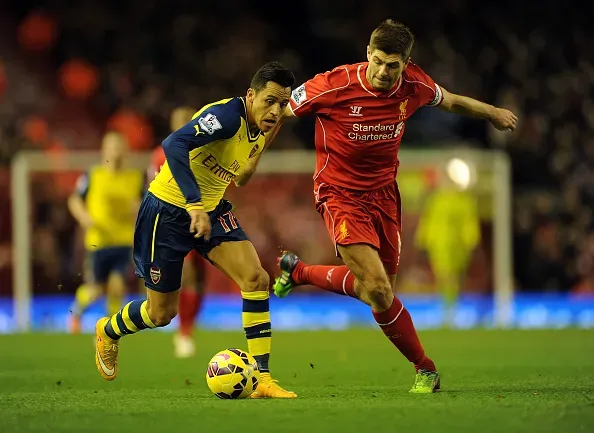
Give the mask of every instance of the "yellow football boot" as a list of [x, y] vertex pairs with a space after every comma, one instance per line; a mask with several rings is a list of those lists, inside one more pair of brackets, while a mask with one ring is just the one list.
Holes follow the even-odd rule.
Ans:
[[105, 332], [104, 327], [111, 318], [105, 317], [98, 320], [96, 324], [96, 353], [95, 358], [98, 371], [105, 380], [111, 381], [115, 379], [117, 374], [117, 363], [119, 344], [119, 340], [115, 340], [109, 337]]
[[256, 389], [250, 396], [250, 398], [287, 398], [285, 399], [297, 398], [297, 394], [291, 391], [287, 391], [278, 385], [276, 380], [272, 379], [270, 373], [260, 373], [260, 379], [258, 385]]

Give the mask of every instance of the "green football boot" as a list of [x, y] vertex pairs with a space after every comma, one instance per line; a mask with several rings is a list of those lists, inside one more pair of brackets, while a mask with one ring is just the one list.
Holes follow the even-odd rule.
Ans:
[[416, 375], [415, 381], [413, 386], [409, 392], [411, 393], [420, 394], [433, 393], [440, 389], [440, 377], [438, 372], [434, 371], [419, 370]]
[[300, 261], [297, 255], [288, 251], [283, 251], [281, 255], [278, 259], [278, 264], [280, 268], [281, 274], [280, 276], [276, 278], [273, 287], [274, 293], [278, 298], [282, 298], [288, 295], [295, 285], [292, 278], [292, 274], [295, 268]]

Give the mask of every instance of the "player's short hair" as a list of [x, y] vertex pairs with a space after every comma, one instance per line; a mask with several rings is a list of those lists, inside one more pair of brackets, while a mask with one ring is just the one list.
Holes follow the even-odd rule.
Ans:
[[369, 45], [372, 51], [376, 49], [380, 50], [388, 54], [400, 54], [405, 62], [409, 58], [414, 44], [415, 38], [410, 29], [405, 25], [390, 19], [384, 21], [372, 32]]
[[253, 89], [257, 92], [263, 89], [269, 81], [275, 82], [283, 87], [292, 87], [295, 82], [295, 77], [292, 71], [288, 69], [281, 63], [277, 61], [272, 61], [263, 65], [256, 73], [253, 77], [250, 86]]

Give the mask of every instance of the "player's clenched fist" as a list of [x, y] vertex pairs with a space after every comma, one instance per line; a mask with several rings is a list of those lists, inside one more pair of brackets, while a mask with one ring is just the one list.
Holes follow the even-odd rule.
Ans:
[[206, 211], [202, 210], [189, 210], [188, 212], [191, 218], [190, 229], [190, 233], [195, 233], [194, 237], [197, 238], [204, 237], [205, 241], [209, 239], [211, 232], [211, 227], [210, 220], [209, 216]]
[[490, 121], [496, 129], [501, 130], [509, 130], [513, 131], [516, 127], [518, 119], [516, 115], [510, 111], [506, 109], [499, 108], [495, 108], [491, 116]]

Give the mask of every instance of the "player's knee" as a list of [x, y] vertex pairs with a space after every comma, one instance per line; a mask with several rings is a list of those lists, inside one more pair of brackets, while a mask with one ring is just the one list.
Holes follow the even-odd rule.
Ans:
[[177, 305], [162, 306], [154, 307], [149, 305], [148, 312], [149, 316], [156, 327], [163, 327], [169, 325], [173, 319], [177, 314]]
[[267, 291], [269, 288], [270, 279], [268, 273], [261, 267], [247, 273], [240, 286], [241, 290], [247, 292], [263, 291]]
[[369, 301], [374, 310], [378, 311], [382, 311], [390, 307], [393, 297], [393, 291], [390, 282], [385, 278], [375, 278], [368, 281], [364, 284], [366, 288], [366, 294]]

